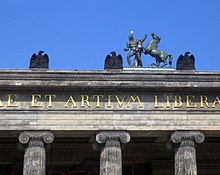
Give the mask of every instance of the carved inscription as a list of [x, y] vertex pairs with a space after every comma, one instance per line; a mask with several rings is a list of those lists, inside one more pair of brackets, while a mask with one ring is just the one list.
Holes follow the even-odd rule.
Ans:
[[205, 95], [201, 94], [197, 95], [190, 94], [158, 93], [152, 93], [148, 92], [142, 93], [96, 93], [92, 94], [82, 93], [60, 93], [56, 92], [52, 93], [32, 93], [22, 92], [4, 93], [0, 92], [0, 110], [26, 109], [39, 110], [104, 110], [189, 110], [220, 110], [220, 96], [211, 94], [212, 95]]

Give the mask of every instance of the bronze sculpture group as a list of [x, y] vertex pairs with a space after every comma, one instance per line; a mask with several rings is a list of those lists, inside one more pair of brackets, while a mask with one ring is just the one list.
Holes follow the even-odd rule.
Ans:
[[[126, 51], [130, 51], [127, 56], [127, 59], [128, 65], [132, 66], [133, 67], [141, 67], [143, 66], [141, 58], [141, 54], [143, 53], [146, 55], [148, 54], [156, 59], [156, 63], [153, 63], [148, 66], [151, 67], [165, 67], [167, 64], [167, 59], [169, 59], [169, 66], [172, 67], [172, 55], [168, 54], [164, 51], [158, 49], [158, 44], [160, 43], [160, 39], [162, 39], [154, 33], [151, 34], [152, 38], [152, 39], [145, 48], [143, 45], [143, 43], [147, 37], [147, 35], [146, 34], [142, 40], [136, 40], [135, 41], [134, 36], [132, 31], [131, 33], [128, 38], [129, 38], [129, 41], [127, 43], [127, 47], [123, 50]], [[135, 56], [133, 64], [131, 65], [131, 57], [134, 56]], [[161, 66], [160, 63], [163, 63]]]
[[[127, 56], [127, 60], [128, 64], [132, 67], [143, 67], [143, 64], [141, 58], [142, 52], [146, 55], [148, 54], [156, 59], [156, 63], [152, 63], [147, 67], [156, 67], [160, 68], [164, 67], [169, 64], [169, 67], [173, 68], [172, 67], [172, 55], [165, 52], [165, 51], [157, 49], [160, 42], [161, 38], [154, 33], [151, 34], [152, 38], [152, 40], [148, 43], [146, 47], [143, 46], [143, 42], [146, 40], [147, 36], [146, 34], [143, 38], [144, 39], [139, 40], [135, 40], [134, 38], [133, 31], [129, 36], [129, 41], [127, 42], [127, 46], [124, 50], [129, 52]], [[43, 69], [49, 69], [49, 58], [47, 54], [44, 54], [44, 51], [39, 51], [38, 54], [33, 54], [30, 61], [30, 65], [29, 68], [32, 69], [38, 68]], [[177, 64], [176, 69], [179, 70], [195, 70], [195, 57], [187, 51], [184, 55], [180, 55], [177, 61]], [[104, 69], [123, 69], [123, 60], [121, 54], [117, 55], [115, 51], [113, 51], [107, 55], [105, 60]], [[133, 57], [134, 55], [134, 60], [132, 64], [131, 63], [131, 57]], [[167, 62], [168, 59], [168, 64]]]

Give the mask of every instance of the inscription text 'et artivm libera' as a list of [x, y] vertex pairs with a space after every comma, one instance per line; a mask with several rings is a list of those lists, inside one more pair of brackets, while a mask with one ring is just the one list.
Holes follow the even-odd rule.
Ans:
[[188, 108], [198, 110], [212, 109], [216, 110], [220, 110], [220, 99], [218, 95], [199, 94], [195, 95], [191, 94], [157, 93], [142, 93], [138, 94], [134, 93], [120, 93], [116, 94], [112, 93], [88, 94], [85, 93], [81, 94], [80, 93], [74, 94], [52, 93], [10, 93], [4, 94], [0, 93], [0, 110], [12, 110], [16, 108], [19, 110], [36, 110], [48, 110], [46, 109], [55, 110], [86, 110], [84, 109], [93, 110], [153, 110], [167, 109], [180, 110], [187, 110]]

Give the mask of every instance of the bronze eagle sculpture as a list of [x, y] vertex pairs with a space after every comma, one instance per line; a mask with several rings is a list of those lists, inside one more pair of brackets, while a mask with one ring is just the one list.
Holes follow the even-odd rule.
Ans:
[[36, 54], [34, 53], [31, 58], [30, 63], [29, 69], [30, 68], [47, 68], [48, 70], [49, 66], [49, 58], [47, 54], [42, 54], [45, 52], [43, 51], [39, 51], [38, 54]]

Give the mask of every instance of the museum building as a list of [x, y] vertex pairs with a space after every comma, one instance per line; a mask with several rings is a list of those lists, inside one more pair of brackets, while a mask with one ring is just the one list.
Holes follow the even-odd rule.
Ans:
[[170, 68], [123, 68], [120, 60], [115, 62], [111, 56], [105, 60], [104, 70], [51, 70], [46, 67], [31, 65], [29, 69], [20, 70], [14, 69], [0, 69], [0, 153], [0, 175], [108, 175], [220, 175], [220, 72], [200, 71], [193, 69], [184, 69], [184, 65], [178, 64], [178, 69]]

